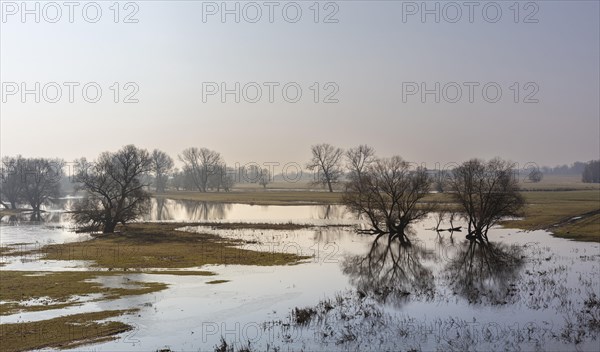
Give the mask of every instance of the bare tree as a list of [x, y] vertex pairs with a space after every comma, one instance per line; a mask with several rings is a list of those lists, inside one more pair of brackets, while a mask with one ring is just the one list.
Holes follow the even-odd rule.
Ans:
[[206, 148], [199, 148], [193, 147], [184, 150], [179, 156], [179, 159], [185, 164], [184, 168], [189, 174], [194, 185], [198, 191], [205, 192], [208, 190], [208, 182], [210, 177], [219, 171], [218, 167], [222, 164], [222, 159], [219, 153]]
[[307, 164], [307, 168], [317, 173], [315, 181], [316, 184], [320, 184], [327, 185], [330, 192], [333, 192], [332, 184], [338, 182], [339, 178], [342, 174], [341, 163], [342, 162], [343, 150], [335, 147], [329, 144], [319, 144], [311, 146], [312, 156], [311, 161]]
[[259, 185], [263, 186], [263, 187], [265, 190], [267, 186], [271, 181], [271, 175], [268, 169], [267, 168], [263, 168], [260, 174], [259, 181], [258, 180]]
[[467, 238], [471, 239], [488, 241], [487, 233], [490, 228], [506, 217], [519, 216], [524, 205], [523, 196], [519, 193], [517, 177], [513, 177], [513, 164], [497, 158], [487, 162], [475, 159], [465, 162], [454, 170], [448, 180], [449, 186], [455, 199], [462, 209], [464, 215], [468, 222], [468, 233]]
[[184, 172], [179, 170], [180, 169], [175, 168], [172, 172], [171, 174], [171, 178], [170, 183], [171, 187], [174, 188], [178, 191], [185, 188], [184, 186], [185, 184], [185, 176]]
[[152, 167], [152, 171], [154, 175], [155, 179], [155, 186], [156, 192], [164, 192], [167, 184], [168, 176], [174, 166], [174, 161], [169, 155], [164, 152], [157, 149], [154, 149], [151, 155]]
[[261, 169], [258, 164], [254, 163], [250, 163], [243, 166], [240, 171], [240, 181], [246, 183], [257, 183], [260, 181], [261, 173]]
[[535, 168], [528, 174], [528, 180], [534, 183], [536, 183], [540, 182], [543, 178], [543, 174], [539, 169]]
[[2, 161], [0, 193], [4, 200], [0, 200], [3, 206], [16, 209], [18, 202], [28, 203], [38, 218], [41, 206], [49, 203], [60, 195], [60, 186], [64, 162], [62, 160], [41, 158], [22, 158], [20, 155], [15, 157], [4, 157]]
[[346, 151], [345, 155], [347, 160], [347, 164], [346, 166], [349, 171], [349, 178], [356, 178], [360, 179], [362, 175], [375, 160], [375, 149], [367, 145], [359, 145], [358, 147], [352, 148]]
[[234, 179], [231, 175], [225, 163], [215, 166], [215, 172], [211, 173], [208, 180], [208, 187], [214, 189], [218, 192], [222, 189], [226, 192], [230, 191], [234, 184]]
[[600, 183], [600, 160], [594, 160], [585, 164], [584, 170], [582, 174], [582, 182], [587, 183]]
[[74, 205], [74, 213], [73, 217], [76, 223], [95, 230], [102, 229], [103, 233], [112, 233], [118, 223], [124, 224], [137, 218], [141, 215], [149, 211], [149, 193], [143, 189], [149, 185], [142, 183], [143, 174], [152, 171], [152, 161], [147, 150], [137, 148], [133, 145], [128, 145], [115, 153], [105, 152], [100, 155], [95, 163], [90, 163], [83, 159], [77, 162], [76, 180], [79, 184], [77, 189], [85, 191], [85, 197]]
[[24, 169], [20, 171], [25, 173], [22, 178], [23, 183], [22, 192], [22, 197], [32, 208], [33, 212], [39, 214], [42, 205], [47, 204], [56, 198], [60, 196], [60, 183], [64, 161], [56, 159], [34, 158], [24, 159]]
[[372, 229], [363, 232], [381, 236], [388, 233], [391, 239], [397, 238], [403, 243], [410, 243], [406, 233], [410, 224], [425, 217], [434, 208], [434, 204], [417, 204], [421, 199], [429, 193], [431, 183], [425, 168], [410, 169], [409, 163], [398, 156], [376, 160], [367, 170], [360, 179], [351, 179], [348, 183], [343, 198], [344, 204], [353, 210], [367, 217], [371, 224]]
[[6, 208], [16, 209], [18, 204], [22, 199], [22, 190], [24, 183], [23, 181], [24, 159], [19, 155], [15, 157], [6, 156], [2, 158], [2, 163], [0, 171], [1, 178], [0, 187], [0, 203]]

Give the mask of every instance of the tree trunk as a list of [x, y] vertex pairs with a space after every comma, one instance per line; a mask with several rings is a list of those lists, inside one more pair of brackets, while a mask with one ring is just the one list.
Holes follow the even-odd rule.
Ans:
[[329, 192], [333, 192], [331, 182], [328, 178], [327, 182], [329, 190]]
[[116, 222], [112, 221], [107, 221], [104, 225], [103, 229], [103, 233], [107, 234], [108, 233], [114, 233], [115, 228], [116, 226]]

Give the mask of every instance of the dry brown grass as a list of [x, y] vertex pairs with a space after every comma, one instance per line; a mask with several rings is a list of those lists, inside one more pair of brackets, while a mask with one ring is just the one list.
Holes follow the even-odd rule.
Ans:
[[72, 348], [92, 343], [96, 343], [115, 339], [117, 334], [129, 331], [132, 327], [121, 322], [110, 321], [98, 322], [102, 320], [134, 312], [136, 310], [114, 310], [108, 311], [70, 315], [47, 320], [33, 322], [6, 324], [0, 324], [0, 340], [1, 350], [6, 352], [34, 350], [45, 348], [59, 349]]
[[307, 258], [285, 253], [263, 252], [247, 250], [236, 247], [245, 243], [234, 240], [227, 240], [216, 235], [177, 231], [180, 227], [194, 225], [183, 223], [137, 223], [118, 228], [120, 233], [98, 235], [92, 240], [81, 242], [51, 245], [42, 248], [46, 259], [61, 260], [86, 260], [93, 261], [95, 266], [100, 267], [121, 270], [157, 268], [182, 268], [197, 267], [209, 264], [230, 264], [267, 266], [292, 264]]
[[[166, 284], [155, 282], [127, 282], [133, 287], [123, 288], [115, 288], [105, 287], [99, 283], [89, 281], [100, 276], [115, 275], [115, 273], [105, 272], [34, 272], [12, 271], [0, 271], [0, 301], [6, 302], [0, 305], [0, 315], [8, 315], [20, 312], [45, 310], [62, 308], [80, 304], [70, 298], [94, 294], [102, 294], [101, 300], [114, 299], [129, 295], [139, 295], [159, 291], [166, 288]], [[40, 304], [19, 304], [19, 302], [25, 302], [32, 299], [45, 301]]]

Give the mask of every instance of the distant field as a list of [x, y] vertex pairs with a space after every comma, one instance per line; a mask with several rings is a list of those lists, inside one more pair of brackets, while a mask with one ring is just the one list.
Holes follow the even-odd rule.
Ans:
[[[543, 180], [537, 183], [533, 183], [520, 176], [519, 184], [522, 190], [527, 191], [557, 191], [561, 190], [565, 191], [580, 190], [600, 190], [600, 184], [582, 183], [580, 175], [544, 175]], [[281, 190], [295, 190], [318, 191], [325, 191], [325, 188], [316, 186], [304, 180], [296, 182], [287, 182], [279, 181], [268, 184], [266, 191]], [[264, 191], [263, 187], [255, 183], [245, 183], [243, 184], [236, 184], [233, 191]], [[338, 185], [337, 189], [342, 191], [342, 187]]]
[[[292, 182], [276, 181], [268, 184], [266, 190], [289, 190], [291, 189], [306, 190], [319, 189], [310, 183], [305, 181]], [[263, 191], [264, 187], [256, 183], [241, 183], [235, 185], [234, 190], [250, 190]], [[320, 189], [324, 191], [324, 188]]]
[[544, 175], [542, 181], [535, 183], [530, 182], [525, 180], [521, 180], [520, 185], [521, 189], [527, 191], [540, 191], [545, 190], [550, 191], [565, 190], [563, 191], [580, 190], [600, 190], [600, 184], [586, 183], [582, 183], [580, 175]]

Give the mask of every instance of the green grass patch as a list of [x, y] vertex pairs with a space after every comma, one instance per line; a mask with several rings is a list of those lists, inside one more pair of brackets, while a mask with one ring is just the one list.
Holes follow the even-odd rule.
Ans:
[[23, 351], [46, 348], [58, 349], [73, 348], [88, 344], [108, 341], [115, 339], [117, 334], [132, 330], [131, 326], [121, 322], [109, 321], [99, 321], [134, 312], [137, 310], [114, 310], [108, 311], [70, 315], [47, 320], [33, 322], [6, 324], [0, 324], [0, 342], [2, 351], [10, 352], [15, 351]]
[[72, 243], [51, 245], [46, 246], [41, 249], [45, 259], [56, 260], [85, 260], [94, 262], [93, 266], [121, 270], [160, 268], [180, 268], [199, 267], [204, 265], [213, 264], [259, 265], [264, 266], [293, 264], [301, 260], [309, 258], [286, 253], [252, 251], [236, 247], [245, 244], [238, 240], [229, 240], [216, 235], [181, 231], [175, 230], [180, 227], [198, 225], [186, 223], [136, 223], [120, 227], [118, 233], [99, 235], [88, 241]]
[[206, 284], [219, 284], [223, 283], [230, 282], [230, 280], [214, 280], [206, 282]]
[[[139, 295], [159, 291], [164, 289], [168, 286], [164, 283], [152, 282], [127, 282], [127, 287], [121, 288], [104, 287], [101, 283], [89, 281], [100, 276], [114, 275], [117, 273], [102, 272], [34, 272], [12, 271], [0, 271], [0, 301], [7, 302], [0, 305], [0, 315], [8, 315], [20, 312], [56, 309], [79, 304], [80, 303], [71, 299], [75, 297], [96, 294], [103, 294], [100, 300], [115, 299], [129, 295]], [[30, 300], [36, 300], [35, 304], [22, 305], [18, 302], [25, 302]]]

